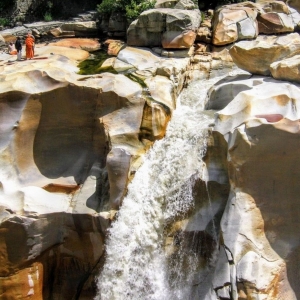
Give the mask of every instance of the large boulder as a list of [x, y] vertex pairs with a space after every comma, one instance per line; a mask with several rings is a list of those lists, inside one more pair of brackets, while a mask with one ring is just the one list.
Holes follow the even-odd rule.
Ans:
[[200, 24], [200, 10], [186, 10], [162, 8], [163, 9], [153, 9], [145, 11], [141, 14], [137, 20], [130, 24], [127, 33], [127, 43], [131, 46], [162, 46], [165, 48], [187, 48], [191, 47], [196, 37], [196, 31]]
[[74, 32], [74, 36], [78, 37], [83, 36], [83, 37], [90, 36], [97, 36], [98, 34], [98, 29], [95, 21], [80, 21], [76, 22], [75, 21], [71, 22], [67, 22], [63, 23], [60, 27], [63, 33], [65, 31], [70, 32]]
[[[172, 97], [173, 83], [170, 77], [158, 76], [148, 77], [149, 92], [143, 93], [143, 86], [123, 75], [106, 73], [86, 76], [78, 75], [77, 61], [88, 57], [88, 51], [57, 46], [42, 46], [36, 45], [36, 60], [18, 62], [8, 61], [9, 56], [1, 56], [0, 69], [1, 98], [0, 103], [0, 238], [0, 293], [8, 298], [29, 299], [51, 298], [62, 299], [81, 297], [93, 298], [95, 293], [93, 283], [101, 264], [105, 231], [113, 217], [113, 213], [99, 211], [118, 208], [126, 191], [128, 183], [139, 166], [147, 150], [155, 140], [163, 137], [175, 103]], [[160, 59], [149, 51], [138, 50], [136, 59], [130, 49], [120, 54], [120, 58], [130, 61], [141, 74], [150, 66], [149, 57], [159, 63]]]
[[250, 7], [246, 7], [232, 5], [228, 5], [217, 10], [214, 15], [213, 24], [213, 34], [212, 43], [215, 45], [224, 45], [232, 43], [239, 40], [255, 38], [258, 34], [258, 28], [256, 18], [257, 14], [256, 10]]
[[232, 46], [230, 50], [230, 54], [233, 60], [237, 66], [251, 73], [256, 74], [269, 75], [270, 73], [269, 66], [274, 62], [282, 59], [286, 57], [292, 56], [300, 53], [300, 37], [298, 33], [292, 33], [287, 35], [275, 36], [266, 36], [262, 35], [258, 36], [255, 40], [251, 41], [243, 41], [236, 43]]
[[278, 61], [275, 62], [270, 65], [270, 71], [273, 77], [280, 80], [285, 80], [293, 82], [297, 82], [300, 83], [300, 55], [297, 55]]
[[[224, 80], [217, 84], [211, 91], [207, 104], [209, 108], [222, 109], [217, 111], [214, 132], [214, 141], [218, 140], [221, 132], [228, 144], [227, 154], [229, 179], [231, 184], [231, 189], [226, 207], [223, 213], [220, 225], [221, 243], [210, 290], [204, 299], [214, 299], [235, 297], [241, 299], [259, 298], [272, 300], [284, 298], [294, 300], [299, 298], [300, 291], [297, 279], [299, 260], [299, 235], [298, 200], [299, 188], [296, 183], [300, 175], [298, 168], [292, 167], [299, 165], [299, 159], [296, 154], [299, 147], [299, 124], [300, 86], [264, 77], [252, 76], [247, 75]], [[226, 101], [220, 96], [225, 95]]]
[[258, 23], [259, 33], [272, 34], [286, 32], [293, 32], [295, 27], [294, 24], [292, 16], [290, 14], [271, 12], [270, 13], [266, 13], [258, 15], [257, 19]]

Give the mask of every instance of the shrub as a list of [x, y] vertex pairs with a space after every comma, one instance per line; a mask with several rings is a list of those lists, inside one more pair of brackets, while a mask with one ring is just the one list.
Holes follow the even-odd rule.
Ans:
[[97, 6], [97, 10], [101, 15], [105, 17], [109, 17], [113, 12], [119, 12], [125, 15], [128, 20], [132, 20], [137, 18], [143, 11], [153, 8], [155, 4], [155, 0], [146, 0], [148, 1], [140, 0], [103, 0], [102, 3]]
[[0, 26], [8, 26], [9, 24], [9, 20], [6, 18], [0, 18]]
[[46, 12], [44, 16], [44, 21], [48, 22], [52, 21], [53, 17], [52, 19], [52, 16], [50, 12]]
[[97, 10], [103, 17], [107, 17], [108, 18], [113, 12], [117, 11], [125, 13], [125, 9], [120, 5], [120, 1], [116, 0], [103, 0], [101, 4], [97, 5]]
[[144, 11], [154, 8], [155, 2], [157, 1], [153, 0], [149, 0], [151, 1], [140, 2], [142, 3], [137, 3], [133, 1], [131, 1], [130, 5], [127, 5], [126, 8], [126, 18], [129, 20], [133, 20], [135, 19]]

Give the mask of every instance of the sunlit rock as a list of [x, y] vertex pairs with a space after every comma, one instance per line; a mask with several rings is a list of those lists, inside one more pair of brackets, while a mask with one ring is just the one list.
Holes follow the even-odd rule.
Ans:
[[153, 9], [145, 11], [129, 26], [127, 33], [127, 43], [131, 46], [162, 46], [165, 48], [189, 48], [193, 43], [196, 37], [195, 32], [200, 24], [200, 12], [197, 10], [185, 10], [177, 9], [162, 8], [158, 9]]
[[260, 14], [257, 18], [258, 23], [259, 33], [272, 34], [284, 32], [293, 32], [294, 30], [294, 25], [292, 17], [288, 14], [271, 12], [270, 13]]
[[119, 40], [118, 40], [109, 39], [104, 42], [104, 46], [108, 47], [107, 48], [107, 52], [109, 56], [110, 55], [117, 56], [120, 50], [125, 47], [125, 43], [123, 41]]
[[197, 42], [201, 42], [210, 43], [211, 41], [212, 34], [211, 29], [207, 27], [202, 27], [201, 25], [197, 31], [197, 35], [195, 41]]
[[300, 83], [300, 55], [296, 55], [289, 58], [284, 59], [273, 63], [270, 66], [270, 70], [273, 77], [280, 80], [286, 80]]
[[269, 68], [272, 63], [291, 56], [298, 54], [300, 50], [300, 37], [298, 33], [291, 33], [291, 34], [276, 36], [269, 36], [261, 35], [256, 38], [256, 40], [250, 41], [242, 41], [234, 44], [230, 50], [230, 54], [233, 60], [237, 66], [251, 73], [265, 75], [269, 75], [270, 73]]
[[248, 7], [237, 6], [233, 5], [229, 5], [216, 11], [214, 15], [213, 24], [213, 34], [212, 43], [215, 45], [224, 45], [232, 43], [239, 40], [255, 38], [258, 34], [258, 29], [256, 20], [257, 12], [256, 10]]
[[[296, 169], [291, 175], [290, 166], [298, 165], [299, 158], [295, 154], [299, 146], [299, 116], [298, 109], [300, 102], [298, 85], [263, 77], [245, 75], [221, 81], [210, 91], [208, 107], [217, 109], [215, 131], [222, 133], [228, 143], [228, 162], [231, 190], [221, 223], [221, 246], [212, 283], [211, 291], [207, 292], [205, 299], [215, 299], [233, 294], [242, 299], [260, 296], [267, 299], [277, 299], [282, 298], [297, 299], [300, 293], [296, 278], [297, 274], [295, 266], [299, 264], [299, 234], [297, 230], [300, 224], [297, 216], [298, 196], [299, 190], [298, 186], [290, 183], [298, 180], [299, 173]], [[285, 187], [289, 187], [288, 193]]]
[[81, 36], [93, 36], [97, 35], [98, 31], [98, 29], [95, 21], [80, 21], [78, 22], [66, 22], [62, 24], [61, 29], [63, 33], [65, 31], [69, 32], [73, 31], [76, 37]]
[[155, 76], [146, 70], [155, 62], [161, 67], [160, 58], [149, 51], [143, 50], [123, 52], [120, 56], [124, 61], [114, 57], [114, 66], [118, 65], [119, 69], [127, 65], [136, 66], [141, 74], [150, 74], [147, 83], [149, 87], [148, 94], [144, 94], [142, 85], [123, 75], [107, 73], [86, 76], [78, 75], [77, 62], [89, 56], [87, 51], [59, 46], [37, 46], [35, 59], [20, 62], [10, 61], [8, 55], [1, 55], [0, 70], [0, 88], [2, 97], [0, 101], [0, 129], [1, 133], [0, 146], [0, 211], [1, 293], [8, 297], [15, 297], [16, 293], [23, 299], [28, 296], [35, 300], [43, 297], [66, 298], [78, 296], [84, 283], [84, 292], [94, 297], [92, 285], [100, 267], [100, 259], [103, 253], [103, 239], [104, 233], [113, 217], [97, 213], [104, 209], [118, 208], [127, 189], [127, 185], [142, 162], [142, 157], [153, 142], [163, 137], [172, 111], [175, 106], [172, 90], [175, 77], [183, 71], [188, 62], [184, 60], [178, 65], [170, 65], [170, 73], [167, 77]]
[[134, 67], [139, 70], [148, 69], [153, 69], [155, 70], [160, 63], [161, 59], [158, 55], [156, 55], [149, 49], [142, 49], [131, 47], [125, 47], [127, 48], [121, 50], [118, 54], [117, 58], [122, 61], [133, 66]]
[[98, 41], [90, 39], [85, 39], [74, 38], [70, 39], [62, 39], [53, 43], [50, 43], [49, 46], [58, 46], [72, 48], [80, 49], [85, 50], [91, 52], [95, 51], [100, 49], [100, 45]]
[[87, 51], [80, 49], [67, 48], [63, 46], [53, 46], [55, 45], [43, 46], [45, 45], [39, 46], [37, 45], [35, 48], [35, 55], [37, 55], [44, 58], [44, 59], [48, 58], [49, 55], [62, 55], [72, 60], [80, 61], [88, 58], [89, 57], [89, 53]]

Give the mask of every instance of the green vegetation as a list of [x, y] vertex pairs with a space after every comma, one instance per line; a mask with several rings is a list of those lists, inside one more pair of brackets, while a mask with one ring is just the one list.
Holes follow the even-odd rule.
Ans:
[[148, 1], [140, 0], [103, 0], [102, 3], [97, 6], [97, 10], [102, 16], [106, 16], [108, 17], [114, 12], [119, 12], [125, 15], [128, 20], [130, 21], [137, 18], [142, 12], [149, 9], [154, 8], [155, 2], [155, 0], [146, 0]]
[[138, 76], [132, 73], [128, 73], [124, 75], [126, 76], [126, 77], [133, 81], [137, 83], [143, 88], [147, 88], [147, 86], [144, 81], [145, 80], [143, 80]]
[[[198, 0], [198, 5], [200, 10], [204, 10], [213, 9], [219, 6], [227, 4], [230, 4], [243, 2], [246, 0], [214, 0], [206, 1]], [[254, 0], [250, 0], [251, 2], [255, 2]]]
[[9, 24], [9, 20], [6, 18], [2, 18], [1, 16], [0, 21], [0, 26], [8, 26]]
[[44, 16], [44, 21], [46, 21], [47, 22], [52, 21], [52, 16], [50, 12], [46, 12]]
[[126, 9], [126, 17], [128, 20], [132, 20], [137, 19], [140, 14], [144, 11], [154, 8], [155, 3], [156, 1], [154, 0], [146, 1], [138, 3], [132, 0], [131, 1], [131, 3], [125, 7]]
[[44, 20], [47, 22], [52, 21], [53, 18], [52, 17], [51, 11], [53, 6], [53, 2], [51, 1], [47, 1], [46, 10], [45, 14], [44, 15]]
[[85, 60], [85, 61], [80, 62], [78, 66], [79, 66], [80, 70], [77, 74], [84, 75], [88, 75], [104, 73], [104, 72], [117, 73], [113, 68], [109, 67], [103, 68], [102, 65], [107, 58], [111, 57], [104, 50], [100, 50], [94, 53], [94, 58]]

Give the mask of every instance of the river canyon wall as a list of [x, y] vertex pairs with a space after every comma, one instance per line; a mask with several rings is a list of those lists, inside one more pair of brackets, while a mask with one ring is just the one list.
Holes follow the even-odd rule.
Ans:
[[[296, 299], [300, 297], [298, 281], [300, 260], [298, 171], [300, 78], [299, 73], [300, 38], [298, 33], [300, 18], [296, 5], [277, 1], [246, 2], [221, 7], [202, 16], [190, 3], [178, 1], [172, 9], [169, 2], [160, 1], [153, 10], [145, 11], [127, 30], [127, 43], [111, 40], [106, 41], [107, 51], [112, 55], [101, 67], [114, 71], [88, 75], [79, 75], [78, 63], [90, 57], [87, 51], [57, 44], [36, 46], [36, 60], [16, 62], [7, 54], [1, 54], [0, 77], [0, 299], [114, 299], [100, 282], [110, 282], [112, 290], [121, 291], [116, 299], [154, 299]], [[137, 274], [148, 274], [143, 282], [120, 281], [127, 268], [132, 279]], [[111, 259], [108, 240], [119, 252], [116, 260]], [[151, 231], [143, 225], [144, 215], [151, 216]], [[104, 270], [114, 270], [115, 278], [99, 276]], [[121, 292], [126, 282], [132, 284], [131, 294]], [[163, 258], [163, 264], [152, 261], [153, 253]], [[135, 224], [126, 231], [119, 224]], [[125, 266], [129, 256], [136, 266]], [[165, 283], [156, 282], [158, 289], [151, 281], [152, 276]], [[152, 273], [153, 265], [163, 273]], [[158, 242], [148, 245], [148, 238]], [[145, 200], [151, 198], [152, 208]], [[123, 267], [113, 264], [118, 260]]]

